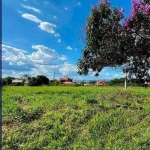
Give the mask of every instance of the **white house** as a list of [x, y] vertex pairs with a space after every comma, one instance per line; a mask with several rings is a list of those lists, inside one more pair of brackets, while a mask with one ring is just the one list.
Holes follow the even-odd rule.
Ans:
[[29, 80], [28, 81], [28, 76], [27, 75], [23, 75], [22, 78], [23, 81], [24, 79], [24, 83], [27, 84], [28, 84]]
[[12, 80], [12, 83], [22, 83], [24, 81], [22, 79], [16, 78]]
[[23, 83], [24, 80], [24, 84], [28, 84], [29, 80], [28, 81], [28, 76], [26, 75], [24, 75], [20, 78], [16, 78], [12, 80], [12, 83], [16, 84], [17, 83]]

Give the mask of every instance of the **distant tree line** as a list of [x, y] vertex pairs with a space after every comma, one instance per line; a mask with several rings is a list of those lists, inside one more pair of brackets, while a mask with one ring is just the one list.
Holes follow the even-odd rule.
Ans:
[[[115, 78], [113, 79], [108, 82], [108, 85], [112, 86], [116, 85], [120, 85], [124, 86], [125, 82], [125, 78]], [[142, 86], [143, 88], [144, 84], [144, 80], [140, 79], [142, 80], [131, 79], [133, 80], [127, 80], [127, 81], [128, 86]]]
[[[26, 85], [33, 86], [48, 85], [49, 85], [49, 80], [46, 76], [42, 75], [38, 75], [37, 77], [28, 77], [28, 84]], [[12, 83], [12, 80], [16, 78], [12, 77], [5, 77], [7, 78], [2, 78], [2, 84], [3, 86], [7, 85], [11, 85], [22, 86], [24, 85], [24, 80], [21, 81], [23, 82]]]
[[[38, 75], [35, 77], [28, 76], [28, 84], [26, 85], [31, 86], [40, 86], [44, 85], [51, 86], [55, 86], [60, 85], [60, 81], [56, 80], [57, 79], [51, 80], [49, 80], [46, 76], [42, 75]], [[22, 82], [12, 83], [12, 80], [16, 79], [13, 77], [9, 77], [11, 76], [3, 78], [2, 79], [2, 85], [4, 86], [8, 85], [8, 86], [12, 85], [13, 86], [23, 86], [25, 81], [23, 80]]]
[[[26, 85], [31, 86], [40, 86], [44, 85], [51, 86], [56, 86], [61, 84], [60, 81], [56, 80], [57, 79], [53, 80], [49, 80], [46, 76], [42, 75], [39, 75], [35, 77], [30, 77], [29, 75], [28, 80], [28, 84]], [[2, 84], [3, 86], [8, 85], [18, 86], [22, 86], [24, 85], [24, 81], [23, 79], [22, 83], [12, 83], [12, 80], [16, 78], [12, 77], [5, 77], [7, 78], [2, 78]], [[108, 85], [112, 86], [117, 85], [122, 85], [123, 87], [125, 80], [125, 78], [117, 78], [110, 80], [108, 83]], [[128, 86], [144, 86], [143, 81], [139, 82], [136, 81], [138, 80], [131, 80], [133, 81], [128, 81]], [[78, 83], [77, 83], [73, 86], [85, 86], [83, 85], [87, 82], [81, 82], [80, 84]], [[89, 84], [93, 85], [97, 82], [95, 81], [92, 81], [88, 82]]]
[[13, 77], [5, 77], [7, 78], [2, 78], [2, 85], [11, 85], [12, 84], [12, 80], [16, 78]]
[[109, 81], [109, 85], [113, 86], [112, 85], [124, 84], [125, 80], [125, 78], [117, 78], [113, 79]]

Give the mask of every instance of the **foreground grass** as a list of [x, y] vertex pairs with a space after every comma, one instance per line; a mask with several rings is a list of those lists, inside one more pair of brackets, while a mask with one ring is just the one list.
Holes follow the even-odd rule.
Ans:
[[150, 88], [146, 89], [138, 87], [130, 87], [126, 90], [121, 87], [60, 87], [62, 86], [54, 87], [13, 87], [9, 86], [2, 89], [2, 102], [3, 106], [2, 113], [3, 111], [2, 118], [3, 124], [2, 128], [3, 134], [3, 150], [104, 150], [146, 150], [150, 149]]

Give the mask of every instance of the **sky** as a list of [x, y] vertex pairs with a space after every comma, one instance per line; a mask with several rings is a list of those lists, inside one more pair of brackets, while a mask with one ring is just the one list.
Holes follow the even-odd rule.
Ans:
[[[83, 50], [85, 45], [81, 37], [85, 35], [84, 29], [83, 29], [87, 22], [87, 18], [90, 14], [92, 5], [94, 6], [98, 4], [98, 0], [31, 0], [14, 0], [10, 2], [9, 0], [3, 0], [2, 3], [2, 77], [12, 76], [18, 78], [25, 74], [35, 77], [38, 75], [43, 75], [47, 76], [50, 80], [53, 79], [55, 72], [55, 79], [59, 79], [60, 77], [67, 76], [73, 78], [73, 80], [98, 80], [102, 79], [111, 80], [109, 79], [124, 77], [124, 75], [120, 69], [106, 67], [101, 71], [99, 76], [95, 78], [94, 74], [90, 74], [86, 76], [81, 76], [77, 74], [77, 69], [76, 65], [79, 58], [81, 58], [81, 50]], [[116, 6], [121, 9], [123, 7], [125, 10], [124, 14], [126, 18], [129, 15], [131, 7], [131, 0], [110, 0], [111, 6]]]

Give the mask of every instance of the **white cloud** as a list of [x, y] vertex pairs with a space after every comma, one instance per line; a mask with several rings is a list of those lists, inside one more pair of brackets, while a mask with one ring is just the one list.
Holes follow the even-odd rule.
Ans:
[[16, 63], [18, 64], [16, 65], [24, 65], [25, 63], [21, 61], [20, 61]]
[[67, 46], [66, 49], [71, 50], [73, 49], [69, 46]]
[[79, 2], [78, 1], [77, 6], [80, 6], [82, 4]]
[[58, 79], [63, 76], [66, 75], [73, 76], [74, 73], [76, 73], [76, 67], [75, 65], [64, 62], [65, 61], [68, 59], [66, 55], [59, 55], [56, 50], [50, 48], [43, 45], [33, 45], [32, 47], [35, 51], [29, 54], [25, 50], [19, 49], [18, 48], [6, 45], [3, 44], [2, 47], [3, 73], [6, 77], [6, 74], [11, 74], [11, 75], [16, 77], [19, 76], [23, 75], [24, 73], [29, 74], [32, 76], [37, 76], [35, 75], [43, 74], [50, 78], [51, 78], [54, 72], [56, 72], [57, 75], [56, 75]]
[[13, 64], [10, 60], [9, 65], [14, 65], [14, 62]]
[[42, 21], [35, 16], [27, 13], [23, 14], [22, 13], [22, 17], [29, 20], [37, 23], [41, 23]]
[[59, 56], [57, 52], [53, 49], [51, 49], [43, 45], [33, 45], [32, 48], [36, 50], [38, 50], [37, 51], [27, 55], [27, 52], [21, 49], [17, 49], [17, 48], [5, 45], [2, 45], [2, 49], [3, 53], [2, 58], [3, 61], [8, 62], [9, 65], [14, 65], [12, 64], [20, 65], [24, 65], [25, 63], [29, 63], [33, 65], [37, 64], [46, 65], [52, 65], [56, 63], [60, 60], [66, 60], [65, 57], [66, 56]]
[[64, 7], [65, 10], [68, 10], [68, 8]]
[[75, 65], [67, 63], [66, 61], [61, 67], [60, 69], [59, 67], [59, 72], [64, 75], [68, 75], [73, 72], [77, 72], [77, 69]]
[[51, 34], [54, 34], [54, 36], [59, 37], [60, 37], [60, 34], [56, 33], [55, 32], [56, 25], [55, 25], [51, 23], [42, 21], [35, 16], [34, 15], [25, 13], [26, 14], [22, 14], [22, 17], [34, 22], [39, 23], [38, 27], [42, 30], [47, 32]]
[[2, 56], [3, 60], [9, 61], [13, 61], [24, 60], [26, 59], [25, 53], [27, 53], [27, 52], [21, 49], [20, 49], [13, 47], [2, 44], [2, 49], [3, 53], [2, 51], [3, 57]]
[[45, 46], [41, 45], [33, 45], [32, 48], [35, 49], [36, 49], [42, 54], [50, 56], [51, 58], [55, 58], [59, 56], [58, 55], [56, 51]]
[[39, 26], [39, 28], [40, 28], [45, 31], [49, 33], [54, 34], [55, 32], [54, 28], [56, 28], [56, 25], [46, 22], [41, 22]]
[[68, 59], [67, 56], [63, 55], [58, 58], [63, 61]]
[[33, 7], [28, 6], [21, 4], [24, 8], [34, 11], [34, 12], [41, 13], [41, 10], [38, 9]]
[[33, 64], [34, 62], [34, 65], [38, 64], [39, 65], [54, 65], [55, 63], [55, 59], [57, 62], [58, 57], [57, 56], [56, 58], [57, 54], [56, 52], [51, 50], [51, 49], [44, 48], [44, 46], [42, 49], [42, 46], [36, 46], [39, 47], [34, 49], [38, 49], [37, 51], [32, 53], [32, 54], [28, 56], [28, 58]]
[[56, 37], [60, 37], [60, 35], [61, 34], [57, 33], [53, 35]]
[[50, 3], [47, 1], [45, 1], [44, 4], [47, 5]]
[[41, 5], [36, 1], [38, 0], [33, 0], [33, 2], [39, 5]]
[[62, 42], [61, 41], [61, 39], [58, 39], [58, 43]]
[[48, 75], [49, 73], [49, 67], [45, 66], [38, 66], [38, 69], [34, 68], [33, 70], [32, 68], [32, 74], [36, 75], [45, 74], [43, 75]]
[[18, 13], [22, 14], [22, 11], [18, 11]]
[[54, 15], [53, 18], [57, 19], [56, 15], [55, 17]]

